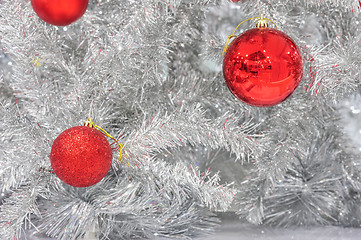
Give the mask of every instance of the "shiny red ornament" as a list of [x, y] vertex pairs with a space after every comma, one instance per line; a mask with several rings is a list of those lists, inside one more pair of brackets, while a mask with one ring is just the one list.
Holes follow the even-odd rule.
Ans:
[[74, 22], [83, 16], [87, 8], [89, 0], [31, 0], [32, 7], [38, 16], [44, 21], [50, 24], [58, 26], [63, 26], [68, 25]]
[[230, 44], [223, 61], [223, 72], [226, 83], [231, 92], [242, 101], [250, 105], [261, 107], [272, 106], [280, 103], [289, 97], [294, 91], [300, 83], [303, 73], [303, 66], [302, 57], [299, 49], [290, 37], [280, 31], [270, 28], [255, 28], [247, 31], [240, 35]]
[[100, 131], [86, 126], [77, 126], [66, 130], [63, 132], [54, 140], [50, 155], [51, 165], [55, 173], [61, 180], [69, 185], [76, 187], [86, 187], [91, 186], [97, 183], [106, 176], [111, 166], [112, 160], [112, 150], [108, 141]]

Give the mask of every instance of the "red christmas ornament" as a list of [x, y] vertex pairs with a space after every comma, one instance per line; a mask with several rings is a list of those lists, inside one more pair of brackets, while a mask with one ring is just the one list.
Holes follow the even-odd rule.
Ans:
[[257, 28], [251, 29], [238, 36], [230, 45], [226, 53], [223, 63], [223, 72], [226, 83], [231, 92], [242, 101], [250, 105], [262, 107], [276, 105], [288, 98], [292, 94], [299, 84], [302, 78], [303, 70], [302, 56], [298, 48], [291, 38], [282, 32], [271, 28]]
[[59, 26], [63, 26], [68, 25], [74, 22], [80, 18], [85, 12], [87, 8], [89, 0], [31, 0], [31, 3], [36, 14], [44, 21], [50, 24]]
[[64, 182], [75, 187], [87, 187], [95, 184], [105, 177], [111, 167], [112, 159], [112, 150], [109, 143], [103, 134], [99, 131], [90, 127], [84, 126], [77, 126], [66, 130], [63, 132], [54, 140], [50, 155], [51, 165], [56, 175]]

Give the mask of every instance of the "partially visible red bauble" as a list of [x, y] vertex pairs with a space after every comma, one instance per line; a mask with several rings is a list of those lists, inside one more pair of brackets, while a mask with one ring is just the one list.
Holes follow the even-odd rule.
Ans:
[[50, 24], [58, 26], [63, 26], [68, 25], [74, 22], [83, 16], [88, 6], [89, 0], [31, 0], [32, 7], [38, 16], [44, 21]]
[[303, 73], [303, 66], [302, 57], [299, 49], [292, 39], [282, 32], [271, 28], [255, 28], [247, 31], [240, 35], [230, 44], [223, 61], [223, 72], [226, 83], [231, 92], [242, 101], [250, 105], [261, 107], [272, 106], [280, 103], [289, 97], [294, 91], [300, 83]]
[[84, 126], [77, 126], [66, 130], [63, 132], [54, 140], [50, 155], [51, 165], [55, 173], [61, 180], [69, 185], [76, 187], [86, 187], [94, 185], [104, 178], [110, 169], [112, 161], [112, 150], [108, 141], [103, 134], [99, 131], [90, 127]]

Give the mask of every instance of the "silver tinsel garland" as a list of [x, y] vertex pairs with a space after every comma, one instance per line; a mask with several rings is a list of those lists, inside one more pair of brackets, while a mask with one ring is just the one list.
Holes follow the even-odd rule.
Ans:
[[[242, 221], [275, 226], [332, 225], [360, 227], [361, 222], [360, 136], [347, 124], [360, 112], [360, 29], [360, 6], [358, 1], [307, 1], [303, 0], [281, 1], [246, 0], [237, 2], [201, 0], [139, 1], [107, 0], [91, 0], [86, 14], [76, 23], [63, 27], [50, 26], [37, 18], [28, 0], [1, 0], [0, 5], [0, 45], [2, 49], [0, 79], [0, 231], [0, 239], [19, 239], [29, 230], [35, 236], [43, 234], [55, 239], [117, 239], [192, 238], [200, 234], [210, 234], [219, 221], [216, 217], [217, 211], [236, 211]], [[257, 108], [248, 106], [235, 99], [225, 86], [221, 71], [222, 51], [226, 38], [242, 20], [262, 14], [276, 22], [280, 30], [291, 36], [302, 50], [304, 62], [304, 77], [296, 92], [282, 104], [268, 108]], [[62, 132], [68, 128], [82, 124], [89, 117], [93, 117], [94, 121], [124, 144], [122, 163], [115, 156], [111, 170], [101, 182], [89, 188], [75, 188], [62, 183], [51, 170], [49, 155], [53, 140]], [[240, 32], [253, 27], [252, 21], [241, 26]]]

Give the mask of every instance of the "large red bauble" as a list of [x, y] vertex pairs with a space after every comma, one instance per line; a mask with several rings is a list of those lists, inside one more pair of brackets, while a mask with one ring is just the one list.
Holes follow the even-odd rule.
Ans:
[[31, 3], [36, 14], [44, 21], [50, 24], [59, 26], [63, 26], [68, 25], [77, 20], [84, 14], [87, 8], [89, 0], [31, 0]]
[[54, 140], [50, 155], [51, 165], [56, 175], [64, 182], [75, 187], [87, 187], [95, 184], [105, 177], [111, 167], [112, 159], [112, 150], [109, 143], [103, 134], [99, 130], [84, 126], [79, 126], [77, 127], [73, 127], [64, 131]]
[[242, 101], [250, 105], [262, 107], [275, 105], [287, 99], [294, 91], [300, 83], [303, 73], [303, 66], [301, 52], [291, 38], [282, 32], [271, 28], [255, 28], [247, 31], [240, 35], [230, 44], [223, 61], [223, 72], [226, 83], [231, 92]]

